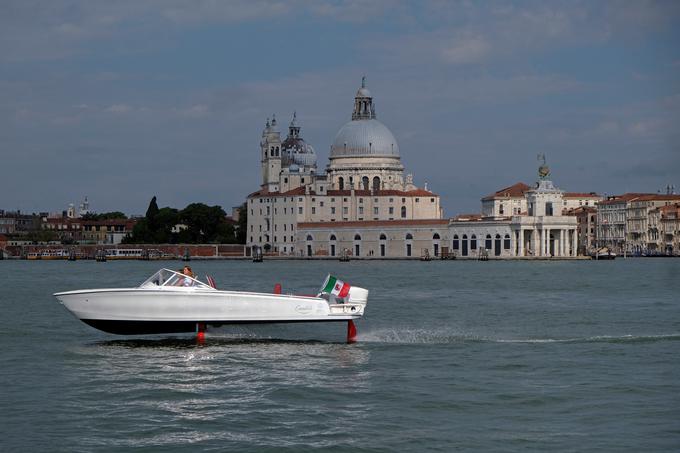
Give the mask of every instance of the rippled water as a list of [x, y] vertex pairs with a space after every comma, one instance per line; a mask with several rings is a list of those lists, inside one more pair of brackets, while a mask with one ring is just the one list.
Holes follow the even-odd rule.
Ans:
[[342, 344], [343, 329], [339, 324], [257, 329], [210, 329], [205, 345], [197, 345], [191, 336], [128, 338], [101, 333], [77, 321], [50, 295], [57, 290], [137, 285], [161, 265], [151, 262], [48, 262], [0, 261], [6, 285], [0, 296], [0, 358], [0, 450], [57, 451], [185, 451], [189, 448], [222, 451], [305, 451], [315, 449], [346, 451], [558, 450], [563, 451], [601, 450], [616, 451], [677, 450], [680, 443], [680, 259], [629, 259], [610, 262], [264, 262], [193, 262], [194, 271], [213, 274], [221, 287], [250, 290], [268, 290], [281, 281], [285, 291], [314, 292], [328, 272], [371, 291], [365, 319], [358, 322], [359, 344]]

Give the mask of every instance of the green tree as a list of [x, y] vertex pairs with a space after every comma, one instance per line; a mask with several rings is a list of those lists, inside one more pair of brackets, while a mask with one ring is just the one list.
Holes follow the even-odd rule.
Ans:
[[244, 202], [238, 209], [239, 217], [236, 229], [236, 243], [242, 244], [246, 244], [247, 230], [247, 220], [248, 216], [247, 203]]
[[192, 243], [203, 243], [216, 242], [222, 225], [225, 224], [225, 211], [219, 206], [208, 206], [202, 203], [192, 203], [182, 210], [179, 215], [181, 222], [187, 225], [187, 233]]

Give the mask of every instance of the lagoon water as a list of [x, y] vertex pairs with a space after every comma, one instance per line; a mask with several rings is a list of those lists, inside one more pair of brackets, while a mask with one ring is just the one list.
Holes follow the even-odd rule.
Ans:
[[[537, 450], [544, 451], [677, 451], [680, 447], [680, 259], [619, 259], [606, 262], [349, 262], [268, 261], [261, 264], [228, 261], [191, 263], [196, 272], [214, 275], [220, 287], [268, 291], [281, 281], [285, 291], [315, 292], [328, 272], [371, 291], [365, 319], [357, 322], [359, 343], [352, 345], [326, 339], [319, 330], [297, 331], [305, 341], [292, 341], [281, 332], [209, 330], [206, 343], [198, 346], [191, 336], [119, 337], [99, 332], [76, 320], [50, 294], [73, 288], [135, 286], [161, 266], [178, 267], [178, 262], [48, 262], [0, 261], [4, 281], [0, 299], [0, 451], [188, 451], [428, 451], [478, 450], [483, 451]], [[342, 338], [342, 326], [330, 323], [327, 330]]]

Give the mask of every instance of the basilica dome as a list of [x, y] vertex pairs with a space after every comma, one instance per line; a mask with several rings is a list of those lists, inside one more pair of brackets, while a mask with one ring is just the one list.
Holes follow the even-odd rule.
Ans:
[[345, 157], [360, 157], [383, 156], [400, 158], [399, 149], [396, 139], [387, 127], [379, 121], [375, 119], [357, 119], [349, 122], [344, 125], [337, 134], [331, 147], [330, 158]]
[[365, 78], [362, 78], [362, 85], [355, 97], [354, 110], [352, 114], [352, 120], [344, 125], [337, 134], [331, 146], [330, 158], [349, 157], [381, 157], [400, 158], [399, 149], [397, 142], [394, 136], [386, 126], [376, 119], [375, 110], [370, 92], [365, 85]]
[[296, 114], [295, 112], [289, 127], [289, 134], [281, 145], [282, 166], [294, 165], [304, 167], [315, 167], [317, 158], [313, 147], [307, 143], [300, 135], [300, 128], [296, 123]]

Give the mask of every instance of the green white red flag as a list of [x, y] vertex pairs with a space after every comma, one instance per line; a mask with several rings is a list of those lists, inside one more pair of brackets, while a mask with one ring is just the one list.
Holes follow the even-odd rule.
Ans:
[[321, 291], [323, 293], [328, 293], [338, 297], [343, 298], [347, 296], [349, 292], [351, 286], [349, 284], [337, 279], [338, 278], [328, 275]]

